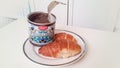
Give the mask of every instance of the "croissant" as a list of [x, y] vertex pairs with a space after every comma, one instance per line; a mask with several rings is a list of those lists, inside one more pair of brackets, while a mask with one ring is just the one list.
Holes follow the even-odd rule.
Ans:
[[59, 34], [55, 34], [55, 40], [59, 40], [63, 39], [70, 40], [76, 43], [77, 43], [77, 41], [72, 35], [65, 33], [57, 33]]
[[64, 33], [59, 33], [55, 35], [55, 41], [42, 47], [38, 50], [39, 54], [41, 54], [48, 57], [61, 58], [66, 58], [79, 54], [81, 51], [81, 47], [75, 42], [77, 42], [75, 38], [72, 36], [68, 34]]

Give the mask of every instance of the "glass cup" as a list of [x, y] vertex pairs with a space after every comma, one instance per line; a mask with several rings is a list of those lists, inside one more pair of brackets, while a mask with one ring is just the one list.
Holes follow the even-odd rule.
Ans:
[[39, 12], [33, 12], [29, 14], [27, 18], [28, 18], [29, 28], [29, 39], [30, 43], [31, 43], [36, 46], [43, 46], [53, 41], [54, 39], [54, 35], [55, 25], [56, 19], [55, 15], [51, 14], [51, 18], [49, 21], [48, 14], [49, 13]]

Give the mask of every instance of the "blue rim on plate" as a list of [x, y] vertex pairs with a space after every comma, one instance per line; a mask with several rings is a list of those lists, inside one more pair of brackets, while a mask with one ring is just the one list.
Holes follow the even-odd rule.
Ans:
[[79, 35], [73, 32], [66, 30], [62, 30], [59, 29], [55, 30], [55, 34], [56, 33], [64, 32], [70, 34], [77, 39], [78, 43], [78, 45], [79, 43], [82, 49], [81, 53], [75, 56], [69, 58], [61, 59], [54, 59], [44, 58], [42, 55], [42, 57], [38, 55], [40, 54], [36, 53], [35, 49], [37, 49], [41, 47], [37, 47], [31, 44], [27, 38], [23, 45], [23, 51], [26, 57], [30, 60], [38, 64], [49, 66], [59, 66], [69, 64], [81, 59], [83, 59], [81, 58], [85, 55], [86, 51], [86, 44], [83, 38]]

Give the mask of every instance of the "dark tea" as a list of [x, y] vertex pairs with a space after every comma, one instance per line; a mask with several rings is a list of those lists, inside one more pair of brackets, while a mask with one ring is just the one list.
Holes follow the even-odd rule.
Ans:
[[52, 13], [52, 17], [50, 21], [49, 19], [48, 16], [49, 18], [48, 13], [40, 12], [34, 12], [28, 15], [28, 21], [30, 25], [29, 27], [30, 35], [29, 33], [30, 37], [29, 35], [29, 41], [33, 44], [37, 46], [42, 46], [47, 44], [53, 41], [54, 39], [54, 34], [55, 26], [56, 18]]

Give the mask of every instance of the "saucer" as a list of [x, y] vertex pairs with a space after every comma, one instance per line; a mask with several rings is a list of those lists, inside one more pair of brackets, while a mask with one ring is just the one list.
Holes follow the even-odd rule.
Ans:
[[55, 30], [55, 33], [59, 33], [63, 32], [71, 35], [75, 38], [76, 38], [77, 41], [81, 48], [82, 49], [80, 53], [74, 56], [67, 58], [56, 58], [46, 57], [42, 55], [41, 56], [38, 52], [38, 50], [40, 47], [35, 46], [30, 43], [28, 39], [27, 38], [23, 45], [23, 51], [26, 57], [32, 61], [39, 64], [50, 66], [59, 66], [69, 64], [81, 59], [83, 59], [81, 58], [85, 55], [86, 51], [86, 44], [83, 38], [79, 35], [73, 32], [65, 30], [57, 30], [59, 29]]

